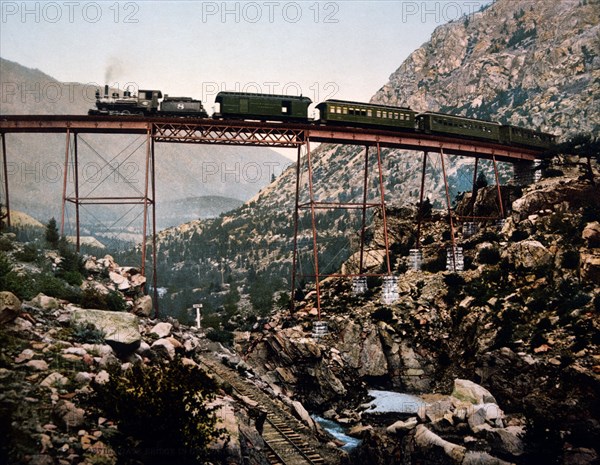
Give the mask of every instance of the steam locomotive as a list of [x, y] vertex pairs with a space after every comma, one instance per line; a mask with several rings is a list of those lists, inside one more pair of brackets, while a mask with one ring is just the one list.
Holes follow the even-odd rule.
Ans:
[[[309, 97], [222, 91], [217, 94], [215, 101], [220, 108], [211, 116], [216, 119], [252, 120], [286, 122], [381, 129], [462, 137], [538, 149], [548, 149], [557, 141], [554, 135], [525, 128], [488, 121], [432, 112], [419, 113], [409, 108], [331, 99], [320, 103], [316, 107], [320, 113], [320, 118], [316, 120], [308, 118], [308, 110], [312, 101]], [[89, 111], [89, 115], [130, 115], [208, 118], [201, 101], [186, 97], [163, 97], [160, 90], [139, 90], [136, 96], [126, 90], [122, 96], [117, 92], [109, 96], [109, 88], [105, 85], [104, 96], [100, 96], [100, 90], [96, 90], [96, 108]]]
[[[104, 95], [101, 97], [100, 90], [96, 90], [96, 108], [88, 111], [88, 115], [128, 115], [151, 116], [188, 117], [207, 118], [208, 114], [205, 110], [200, 100], [196, 100], [189, 97], [170, 97], [167, 95], [163, 96], [161, 90], [139, 90], [135, 96], [130, 90], [125, 90], [122, 97], [117, 91], [109, 95], [109, 87], [107, 84], [104, 89]], [[163, 98], [162, 102], [158, 101]]]

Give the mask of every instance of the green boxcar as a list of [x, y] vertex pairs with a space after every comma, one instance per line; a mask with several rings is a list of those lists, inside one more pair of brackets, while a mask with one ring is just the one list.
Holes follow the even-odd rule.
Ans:
[[354, 126], [371, 127], [382, 127], [398, 129], [397, 128], [415, 130], [415, 120], [416, 112], [409, 108], [380, 105], [338, 100], [328, 100], [317, 105], [320, 112], [320, 121], [329, 124], [346, 124]]
[[447, 115], [429, 112], [419, 114], [416, 118], [419, 130], [429, 133], [436, 133], [462, 136], [472, 138], [491, 140], [496, 142], [500, 142], [500, 126], [498, 123], [456, 116]]
[[550, 134], [509, 125], [502, 125], [500, 131], [500, 138], [502, 143], [506, 144], [526, 146], [547, 149], [551, 147], [556, 142], [556, 136]]
[[220, 105], [220, 111], [214, 115], [218, 117], [246, 119], [255, 119], [263, 121], [283, 121], [308, 122], [308, 107], [312, 102], [310, 98], [301, 96], [292, 96], [222, 91], [218, 93], [215, 102]]

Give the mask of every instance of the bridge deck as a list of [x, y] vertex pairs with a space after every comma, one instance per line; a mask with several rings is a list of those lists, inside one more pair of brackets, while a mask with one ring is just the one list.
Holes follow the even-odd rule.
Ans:
[[387, 130], [329, 126], [314, 124], [298, 124], [190, 118], [186, 119], [112, 116], [59, 115], [0, 115], [0, 133], [64, 133], [68, 131], [76, 133], [131, 134], [151, 134], [156, 142], [283, 147], [297, 147], [309, 140], [315, 142], [376, 146], [412, 150], [438, 152], [442, 150], [448, 154], [485, 158], [495, 157], [497, 161], [531, 161], [542, 157], [543, 151], [515, 146], [509, 146], [483, 141], [421, 133], [397, 132]]

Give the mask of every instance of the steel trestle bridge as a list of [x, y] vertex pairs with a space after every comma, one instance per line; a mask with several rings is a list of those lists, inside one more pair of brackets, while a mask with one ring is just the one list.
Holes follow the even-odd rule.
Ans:
[[[391, 268], [385, 202], [381, 148], [392, 148], [423, 152], [423, 161], [421, 177], [420, 204], [424, 201], [425, 175], [429, 153], [439, 153], [445, 187], [452, 244], [456, 244], [445, 163], [445, 155], [455, 155], [473, 158], [475, 163], [473, 187], [476, 179], [479, 159], [492, 160], [498, 196], [499, 216], [494, 219], [505, 217], [496, 162], [507, 162], [527, 168], [544, 155], [544, 151], [483, 141], [429, 134], [314, 124], [298, 124], [210, 119], [137, 117], [127, 116], [35, 115], [0, 115], [0, 130], [6, 213], [6, 221], [10, 227], [10, 201], [7, 163], [10, 153], [7, 149], [7, 134], [28, 133], [62, 133], [66, 135], [63, 183], [61, 233], [64, 233], [65, 210], [67, 203], [75, 204], [76, 245], [78, 252], [80, 247], [80, 229], [79, 206], [86, 204], [138, 204], [143, 206], [143, 227], [141, 273], [146, 274], [148, 236], [152, 245], [151, 265], [153, 272], [154, 304], [155, 316], [158, 316], [156, 245], [156, 209], [155, 143], [185, 143], [288, 148], [297, 149], [292, 278], [292, 303], [297, 277], [299, 210], [310, 210], [315, 271], [310, 277], [315, 278], [318, 316], [320, 320], [321, 305], [320, 296], [320, 280], [327, 276], [368, 276], [364, 271], [364, 250], [367, 208], [381, 208], [383, 222], [386, 272], [376, 276], [391, 276]], [[139, 197], [81, 197], [79, 191], [78, 134], [135, 134], [145, 136], [145, 161], [143, 194]], [[311, 147], [312, 142], [365, 146], [363, 194], [362, 202], [321, 202], [316, 200], [314, 192]], [[362, 209], [362, 220], [359, 270], [357, 274], [323, 275], [319, 274], [316, 216], [317, 209]], [[370, 156], [375, 156], [379, 191], [377, 201], [369, 201], [367, 194]], [[308, 174], [308, 202], [300, 203], [300, 182], [304, 160]], [[69, 162], [74, 166], [74, 196], [66, 196]], [[421, 226], [420, 220], [417, 226], [417, 245]], [[151, 223], [149, 232], [147, 226], [149, 218]]]

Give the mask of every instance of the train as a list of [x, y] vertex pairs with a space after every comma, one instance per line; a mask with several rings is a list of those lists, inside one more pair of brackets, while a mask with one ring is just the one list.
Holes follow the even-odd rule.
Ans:
[[[316, 105], [320, 115], [319, 119], [309, 119], [309, 110], [312, 100], [307, 97], [256, 93], [221, 91], [216, 96], [215, 102], [220, 108], [212, 114], [212, 118], [224, 120], [252, 120], [363, 128], [419, 133], [475, 139], [542, 150], [550, 149], [556, 142], [556, 136], [539, 131], [490, 121], [432, 112], [417, 112], [407, 107], [403, 107], [330, 99]], [[161, 90], [139, 90], [137, 94], [125, 90], [123, 97], [117, 92], [109, 93], [109, 87], [105, 85], [104, 96], [96, 90], [96, 108], [89, 110], [89, 115], [128, 115], [201, 118], [209, 117], [201, 102], [190, 97], [163, 97]]]
[[96, 90], [96, 108], [88, 111], [88, 115], [125, 115], [150, 116], [185, 117], [207, 118], [208, 114], [204, 108], [201, 101], [188, 97], [171, 97], [165, 94], [164, 99], [161, 90], [140, 90], [135, 94], [128, 90], [124, 91], [122, 96], [117, 92], [113, 92], [109, 94], [109, 87], [107, 84], [104, 89], [104, 95], [101, 95], [100, 89]]

